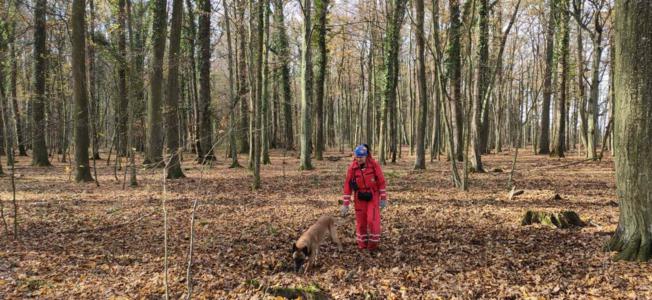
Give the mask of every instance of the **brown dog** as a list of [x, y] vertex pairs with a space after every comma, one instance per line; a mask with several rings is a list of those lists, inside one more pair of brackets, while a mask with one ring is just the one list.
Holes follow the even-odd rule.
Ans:
[[[327, 234], [329, 234], [333, 242], [337, 245], [339, 250], [342, 251], [342, 245], [338, 237], [334, 218], [330, 216], [323, 216], [316, 220], [318, 221], [307, 229], [293, 245], [292, 252], [292, 256], [295, 263], [295, 271], [298, 272], [307, 259], [311, 256], [311, 261], [315, 261], [318, 253], [320, 244]], [[306, 266], [305, 270], [307, 272], [308, 266]]]

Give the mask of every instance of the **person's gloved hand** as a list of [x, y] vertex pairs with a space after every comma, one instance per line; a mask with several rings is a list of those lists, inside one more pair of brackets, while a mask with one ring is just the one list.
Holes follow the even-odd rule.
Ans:
[[343, 205], [341, 208], [341, 216], [343, 217], [347, 215], [349, 210], [349, 206], [347, 206]]
[[381, 200], [380, 203], [380, 208], [383, 209], [387, 206], [387, 200]]

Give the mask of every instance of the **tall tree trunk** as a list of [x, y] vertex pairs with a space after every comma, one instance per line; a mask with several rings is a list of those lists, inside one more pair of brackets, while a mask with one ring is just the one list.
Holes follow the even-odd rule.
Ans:
[[271, 126], [270, 121], [270, 107], [271, 99], [269, 91], [270, 82], [269, 61], [269, 49], [270, 41], [269, 34], [270, 30], [269, 21], [269, 15], [270, 9], [269, 4], [269, 0], [263, 0], [261, 4], [261, 9], [263, 9], [263, 22], [261, 25], [263, 28], [263, 37], [262, 44], [263, 42], [262, 79], [262, 89], [260, 102], [261, 108], [260, 122], [261, 150], [261, 158], [263, 164], [270, 164], [271, 162], [269, 155], [270, 129]]
[[417, 58], [417, 75], [418, 109], [417, 131], [416, 136], [416, 155], [414, 169], [426, 169], [425, 149], [426, 129], [428, 109], [428, 96], [426, 90], [426, 85], [425, 46], [424, 15], [424, 0], [415, 0], [416, 18], [416, 36]]
[[315, 18], [317, 21], [315, 33], [314, 37], [317, 50], [315, 58], [315, 64], [316, 68], [314, 84], [315, 85], [314, 90], [316, 110], [316, 132], [315, 155], [317, 160], [322, 160], [325, 145], [324, 138], [324, 113], [323, 108], [325, 79], [327, 75], [327, 62], [326, 31], [328, 12], [329, 0], [315, 0]]
[[448, 36], [449, 39], [447, 65], [447, 76], [450, 81], [450, 87], [451, 91], [449, 100], [450, 114], [452, 131], [453, 143], [453, 149], [450, 149], [454, 155], [452, 156], [459, 161], [463, 161], [463, 141], [462, 137], [463, 125], [463, 112], [461, 107], [462, 95], [461, 86], [462, 82], [461, 75], [462, 68], [461, 63], [461, 48], [460, 37], [462, 33], [461, 28], [459, 0], [449, 0], [450, 17], [450, 26]]
[[484, 172], [483, 164], [481, 160], [482, 148], [481, 135], [482, 125], [481, 118], [482, 106], [488, 86], [489, 68], [489, 47], [488, 43], [489, 35], [489, 0], [480, 0], [479, 17], [478, 50], [478, 62], [476, 80], [475, 86], [476, 90], [473, 99], [472, 109], [471, 130], [472, 137], [471, 141], [472, 145], [473, 157], [471, 161], [473, 169], [477, 172]]
[[230, 168], [237, 168], [241, 167], [238, 161], [238, 156], [236, 136], [236, 132], [237, 121], [235, 118], [235, 111], [238, 100], [235, 94], [234, 71], [233, 53], [231, 41], [231, 20], [229, 16], [229, 8], [228, 3], [224, 2], [225, 14], [225, 20], [227, 39], [228, 70], [229, 88], [229, 133], [230, 147], [229, 145], [231, 160], [232, 160]]
[[215, 159], [213, 151], [211, 117], [212, 112], [211, 107], [210, 61], [211, 57], [210, 30], [211, 5], [210, 0], [201, 0], [199, 3], [200, 7], [198, 35], [199, 53], [199, 82], [200, 86], [199, 95], [199, 105], [200, 129], [199, 146], [201, 162], [207, 162]]
[[[13, 134], [11, 118], [9, 114], [10, 110], [7, 91], [5, 89], [5, 63], [7, 59], [7, 44], [5, 39], [8, 29], [7, 19], [8, 19], [6, 7], [4, 1], [0, 0], [0, 7], [3, 11], [0, 12], [0, 150], [0, 154], [7, 154], [7, 165], [13, 167], [14, 163], [13, 152]], [[3, 171], [0, 162], [0, 175], [3, 175]]]
[[249, 0], [249, 5], [250, 17], [249, 28], [250, 48], [251, 46], [249, 68], [251, 92], [249, 97], [250, 101], [249, 109], [250, 113], [251, 154], [250, 161], [254, 176], [253, 185], [253, 189], [259, 189], [261, 184], [260, 171], [261, 147], [261, 112], [263, 69], [263, 60], [264, 17], [264, 0], [259, 0], [255, 2], [253, 0]]
[[434, 109], [431, 145], [431, 162], [435, 159], [439, 159], [440, 148], [443, 146], [441, 142], [441, 128], [440, 124], [441, 108], [440, 102], [442, 101], [441, 85], [439, 80], [441, 76], [440, 71], [441, 50], [439, 16], [439, 0], [432, 0], [432, 37], [434, 49], [433, 53], [433, 62], [436, 66], [433, 66], [433, 82], [434, 89], [432, 94], [433, 96], [433, 111]]
[[[204, 137], [202, 126], [202, 122], [204, 105], [201, 93], [197, 88], [197, 73], [196, 50], [196, 45], [199, 39], [210, 39], [210, 36], [201, 36], [197, 39], [197, 25], [193, 6], [191, 0], [186, 0], [187, 17], [185, 20], [187, 27], [183, 27], [186, 32], [187, 36], [181, 37], [186, 39], [183, 44], [188, 46], [187, 52], [188, 58], [188, 73], [190, 74], [187, 79], [182, 77], [182, 87], [188, 87], [181, 90], [188, 93], [182, 93], [184, 99], [192, 109], [186, 109], [187, 113], [184, 114], [183, 122], [186, 126], [181, 127], [188, 129], [180, 133], [186, 133], [188, 137], [189, 143], [197, 156], [196, 158], [197, 162], [208, 162], [204, 156], [204, 150], [202, 150], [202, 140]], [[198, 7], [200, 16], [202, 15], [202, 7], [203, 3], [199, 1], [194, 1]], [[201, 65], [201, 57], [202, 53], [199, 53]], [[200, 52], [203, 51], [200, 44]], [[199, 72], [202, 72], [200, 65]], [[214, 158], [212, 155], [209, 160]], [[187, 145], [184, 141], [183, 145]], [[202, 79], [200, 78], [200, 84]]]
[[285, 146], [286, 150], [294, 150], [293, 116], [291, 84], [289, 63], [290, 61], [289, 47], [288, 39], [284, 22], [283, 0], [274, 0], [274, 26], [275, 30], [274, 47], [278, 56], [280, 65], [280, 85], [282, 90], [281, 95], [281, 105], [283, 108], [285, 139]]
[[304, 18], [303, 31], [302, 58], [301, 83], [302, 92], [301, 105], [301, 128], [300, 143], [301, 147], [300, 160], [300, 170], [307, 170], [313, 169], [311, 161], [311, 141], [312, 129], [310, 116], [312, 112], [311, 103], [312, 105], [313, 88], [312, 84], [313, 80], [312, 61], [312, 51], [311, 32], [312, 28], [311, 21], [311, 0], [304, 0], [303, 11]]
[[88, 83], [90, 120], [92, 145], [93, 160], [100, 159], [99, 148], [98, 144], [99, 138], [99, 99], [96, 87], [96, 76], [97, 78], [95, 47], [96, 43], [95, 36], [95, 5], [94, 0], [89, 0], [89, 11], [90, 15], [89, 24], [89, 29], [88, 33], [90, 42], [86, 43], [86, 49], [88, 68]]
[[[506, 110], [504, 106], [505, 101], [503, 95], [504, 86], [503, 79], [504, 70], [503, 69], [502, 57], [498, 53], [496, 56], [496, 65], [495, 76], [498, 81], [498, 86], [493, 93], [495, 99], [493, 99], [492, 108], [494, 112], [494, 122], [495, 126], [494, 133], [494, 152], [497, 154], [502, 151], [502, 144], [501, 133], [503, 117]], [[481, 138], [485, 149], [484, 153], [490, 152], [488, 143], [489, 135], [488, 120], [489, 110], [488, 103], [483, 106], [484, 115], [482, 116], [483, 120], [483, 130]], [[494, 47], [500, 47], [499, 36], [501, 34], [495, 33]], [[501, 32], [502, 24], [500, 20], [496, 20], [494, 29]], [[507, 111], [510, 111], [508, 107]], [[507, 124], [511, 124], [509, 121]]]
[[396, 128], [397, 123], [395, 118], [396, 106], [396, 92], [399, 69], [398, 59], [400, 47], [400, 31], [406, 6], [406, 0], [392, 0], [392, 10], [388, 21], [387, 34], [385, 38], [384, 84], [383, 99], [381, 109], [380, 148], [380, 162], [385, 165], [388, 145], [393, 162], [396, 158], [396, 150], [395, 146]]
[[556, 2], [560, 0], [548, 0], [550, 8], [549, 9], [548, 23], [546, 31], [546, 45], [544, 79], [541, 124], [541, 132], [539, 138], [539, 154], [550, 154], [550, 103], [553, 90], [552, 81], [552, 75], [556, 69], [553, 63], [554, 47], [554, 38], [555, 26], [557, 11]]
[[179, 63], [180, 41], [183, 11], [183, 0], [173, 0], [173, 6], [169, 41], [170, 49], [168, 57], [168, 78], [165, 108], [166, 134], [167, 152], [170, 157], [168, 164], [167, 179], [173, 179], [185, 177], [182, 170], [180, 158], [181, 156], [181, 149], [179, 146], [179, 118], [178, 114], [179, 96]]
[[582, 9], [582, 0], [573, 0], [574, 8], [574, 15], [578, 24], [577, 31], [577, 59], [576, 63], [577, 67], [578, 101], [580, 120], [580, 138], [583, 145], [587, 145], [587, 128], [586, 105], [584, 79], [584, 55], [582, 27], [581, 23]]
[[88, 97], [86, 84], [85, 43], [85, 0], [73, 0], [72, 7], [72, 65], [73, 87], [73, 95], [75, 107], [73, 119], [75, 123], [75, 149], [76, 181], [88, 182], [93, 180], [90, 170], [88, 150], [90, 144], [89, 140], [88, 121]]
[[126, 5], [126, 0], [118, 0], [118, 53], [119, 57], [118, 68], [118, 99], [115, 116], [116, 116], [117, 144], [116, 150], [119, 155], [123, 156], [127, 156], [128, 130], [128, 125], [129, 93], [127, 85], [127, 69], [129, 65], [129, 61], [127, 57], [126, 41], [127, 37], [126, 18], [127, 20]]
[[135, 133], [134, 128], [137, 105], [137, 100], [143, 99], [140, 92], [143, 88], [141, 79], [143, 76], [142, 72], [141, 53], [142, 41], [134, 33], [133, 29], [134, 19], [132, 15], [132, 9], [131, 0], [126, 0], [126, 10], [127, 30], [129, 38], [129, 51], [128, 57], [129, 67], [127, 70], [127, 76], [129, 84], [128, 89], [128, 101], [127, 118], [128, 122], [127, 129], [127, 151], [129, 158], [130, 184], [131, 188], [137, 186], [137, 169], [135, 163], [136, 148], [135, 143]]
[[652, 61], [652, 47], [650, 43], [641, 43], [641, 41], [652, 41], [652, 1], [617, 0], [615, 10], [615, 45], [616, 49], [615, 72], [615, 129], [614, 127], [616, 184], [620, 210], [619, 223], [613, 236], [605, 248], [610, 251], [617, 251], [616, 259], [646, 261], [652, 257], [652, 206], [650, 178], [652, 171], [652, 145], [649, 134], [652, 130]]
[[46, 23], [46, 0], [36, 0], [34, 11], [34, 68], [33, 72], [34, 84], [32, 104], [32, 146], [33, 150], [32, 165], [37, 166], [50, 166], [45, 138], [46, 129], [45, 110], [45, 91], [47, 68], [47, 59], [46, 36], [47, 32]]
[[[7, 42], [10, 48], [9, 53], [10, 65], [10, 91], [11, 103], [7, 104], [13, 106], [13, 114], [15, 123], [19, 154], [21, 156], [27, 156], [27, 154], [24, 136], [22, 119], [18, 103], [17, 89], [18, 69], [15, 40], [16, 38], [16, 23], [13, 17], [11, 21], [8, 38]], [[10, 13], [16, 13], [18, 4], [16, 0], [13, 7], [9, 8]]]
[[249, 129], [249, 110], [248, 106], [247, 95], [249, 92], [248, 80], [247, 59], [246, 29], [245, 12], [245, 0], [236, 0], [236, 13], [238, 17], [237, 35], [239, 43], [238, 48], [239, 53], [238, 68], [239, 72], [238, 85], [238, 95], [240, 103], [240, 126], [239, 130], [240, 134], [240, 153], [248, 153], [250, 150], [250, 135], [252, 134]]
[[589, 158], [597, 159], [598, 124], [599, 102], [600, 68], [601, 58], [603, 49], [602, 46], [602, 39], [603, 25], [600, 16], [602, 12], [598, 9], [594, 14], [594, 25], [595, 31], [592, 36], [593, 49], [594, 49], [592, 65], [592, 75], [590, 96], [588, 106], [588, 116], [587, 149]]
[[[373, 73], [375, 72], [374, 63], [374, 42], [373, 38], [370, 38], [366, 65], [367, 63], [367, 80], [366, 84], [367, 88], [367, 95], [366, 116], [365, 125], [366, 123], [366, 128], [364, 140], [369, 147], [373, 148], [374, 125], [373, 120], [373, 114], [375, 106], [375, 92], [373, 78]], [[373, 30], [371, 25], [369, 25], [367, 30], [371, 31]], [[372, 35], [370, 31], [370, 37]]]
[[[616, 97], [615, 92], [615, 53], [616, 51], [614, 34], [613, 33], [609, 35], [610, 55], [610, 62], [609, 68], [610, 72], [609, 81], [610, 90], [609, 91], [611, 100], [609, 106], [610, 123], [613, 125], [615, 118], [615, 101]], [[612, 156], [614, 156], [614, 133], [613, 135], [614, 130], [612, 130], [611, 133], [606, 132], [604, 133], [609, 135], [610, 144], [609, 146]], [[602, 146], [605, 147], [605, 145]]]
[[559, 89], [559, 96], [556, 104], [555, 135], [553, 141], [553, 147], [551, 155], [558, 157], [564, 157], [564, 153], [566, 146], [566, 117], [567, 107], [566, 107], [568, 91], [567, 86], [569, 74], [569, 65], [568, 61], [569, 49], [569, 17], [568, 8], [569, 10], [568, 0], [560, 0], [560, 28], [561, 40], [559, 52], [560, 53], [561, 75], [560, 73], [561, 79]]
[[153, 55], [150, 73], [150, 90], [147, 105], [147, 154], [145, 160], [146, 163], [157, 165], [162, 161], [163, 146], [162, 123], [162, 112], [161, 107], [163, 103], [163, 63], [166, 44], [167, 26], [167, 8], [165, 0], [154, 0], [154, 12], [152, 26], [152, 41]]

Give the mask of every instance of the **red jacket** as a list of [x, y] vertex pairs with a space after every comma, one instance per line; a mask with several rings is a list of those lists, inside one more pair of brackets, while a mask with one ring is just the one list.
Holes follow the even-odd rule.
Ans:
[[378, 196], [382, 200], [386, 200], [387, 197], [386, 192], [386, 182], [381, 167], [371, 156], [367, 156], [364, 170], [361, 170], [358, 163], [355, 159], [348, 168], [346, 178], [344, 185], [343, 201], [345, 206], [349, 206], [353, 191], [350, 184], [350, 183], [354, 179], [360, 191], [367, 192], [372, 191], [374, 200], [377, 200]]

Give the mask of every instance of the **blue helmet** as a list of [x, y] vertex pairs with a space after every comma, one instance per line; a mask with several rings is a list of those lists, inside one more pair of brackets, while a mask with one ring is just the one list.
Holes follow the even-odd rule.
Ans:
[[360, 145], [355, 148], [354, 153], [356, 157], [363, 157], [368, 156], [368, 149], [364, 145]]

